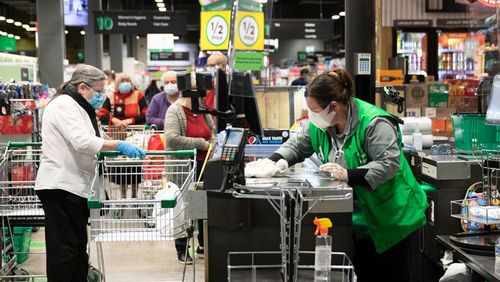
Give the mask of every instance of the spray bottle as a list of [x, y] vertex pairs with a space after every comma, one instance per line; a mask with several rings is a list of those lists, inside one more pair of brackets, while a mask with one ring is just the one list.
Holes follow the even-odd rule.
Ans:
[[327, 218], [319, 218], [319, 220], [316, 216], [313, 222], [316, 226], [316, 230], [315, 233], [316, 237], [315, 258], [315, 269], [314, 280], [315, 282], [324, 281], [330, 281], [331, 263], [332, 237], [328, 233], [328, 228], [332, 228], [332, 222]]

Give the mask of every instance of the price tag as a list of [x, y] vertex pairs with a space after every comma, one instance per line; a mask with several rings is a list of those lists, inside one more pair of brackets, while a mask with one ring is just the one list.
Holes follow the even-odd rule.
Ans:
[[254, 45], [257, 41], [259, 32], [258, 25], [255, 19], [251, 16], [246, 16], [240, 21], [239, 28], [239, 36], [241, 40], [245, 45], [250, 46]]
[[235, 46], [236, 50], [264, 50], [264, 17], [262, 12], [254, 12], [238, 11], [237, 18], [237, 30]]
[[200, 42], [200, 46], [202, 50], [227, 50], [228, 46], [229, 33], [229, 29], [230, 11], [215, 11], [211, 12], [201, 12], [201, 23]]
[[224, 18], [222, 16], [218, 16], [216, 15], [209, 19], [208, 23], [206, 27], [207, 38], [210, 43], [215, 46], [218, 46], [222, 44], [226, 41], [228, 34], [228, 25]]

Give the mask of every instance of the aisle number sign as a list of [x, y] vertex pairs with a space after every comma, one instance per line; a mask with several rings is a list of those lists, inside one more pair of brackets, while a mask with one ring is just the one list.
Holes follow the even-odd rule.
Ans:
[[201, 19], [200, 46], [201, 50], [227, 50], [228, 46], [229, 38], [229, 32], [231, 12], [229, 11], [210, 11], [208, 12], [201, 12]]
[[[202, 50], [227, 50], [228, 48], [230, 23], [231, 11], [203, 11], [201, 14], [201, 31], [200, 46]], [[262, 12], [251, 12], [239, 11], [237, 17], [237, 25], [235, 37], [235, 48], [238, 50], [264, 50], [264, 16]]]

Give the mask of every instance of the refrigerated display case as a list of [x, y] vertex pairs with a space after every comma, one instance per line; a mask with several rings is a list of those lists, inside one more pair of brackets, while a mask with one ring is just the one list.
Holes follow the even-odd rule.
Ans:
[[397, 30], [396, 55], [400, 57], [406, 57], [408, 64], [408, 74], [428, 74], [428, 32], [408, 32], [400, 30]]
[[438, 76], [439, 80], [477, 78], [484, 73], [483, 62], [483, 50], [485, 46], [485, 35], [480, 33], [460, 32], [440, 32], [438, 35]]

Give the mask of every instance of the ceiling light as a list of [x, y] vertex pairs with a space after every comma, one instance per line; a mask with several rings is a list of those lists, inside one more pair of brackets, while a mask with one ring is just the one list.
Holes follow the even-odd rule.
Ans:
[[17, 40], [20, 40], [20, 36], [15, 36], [16, 41]]
[[7, 19], [3, 16], [0, 16], [0, 21], [4, 21]]
[[83, 30], [81, 31], [80, 32], [81, 35], [85, 35], [85, 31]]
[[140, 40], [140, 36], [136, 36], [137, 41], [139, 38]]
[[28, 31], [37, 31], [36, 27], [29, 27], [25, 29]]
[[164, 3], [157, 3], [158, 8], [162, 8], [166, 6], [165, 5]]
[[340, 19], [340, 16], [338, 15], [334, 15], [331, 17], [333, 20], [337, 20]]
[[69, 33], [68, 30], [65, 30], [64, 33], [67, 34]]
[[17, 26], [22, 26], [22, 23], [20, 22], [16, 22], [18, 21], [14, 22], [14, 25]]
[[0, 35], [5, 36], [7, 35], [7, 33], [2, 31], [0, 31]]
[[28, 24], [24, 24], [21, 26], [25, 29], [29, 28], [29, 25]]
[[258, 3], [262, 4], [266, 4], [267, 2], [267, 0], [257, 0]]
[[15, 36], [13, 34], [9, 34], [7, 35], [9, 38], [13, 38]]
[[339, 13], [339, 16], [344, 16], [347, 14], [345, 13], [347, 12], [343, 11]]
[[12, 19], [6, 19], [6, 22], [9, 23], [14, 23], [14, 20]]
[[163, 2], [163, 0], [155, 0], [155, 2], [159, 3]]
[[159, 11], [162, 12], [166, 12], [167, 9], [164, 7], [163, 8], [159, 8]]

